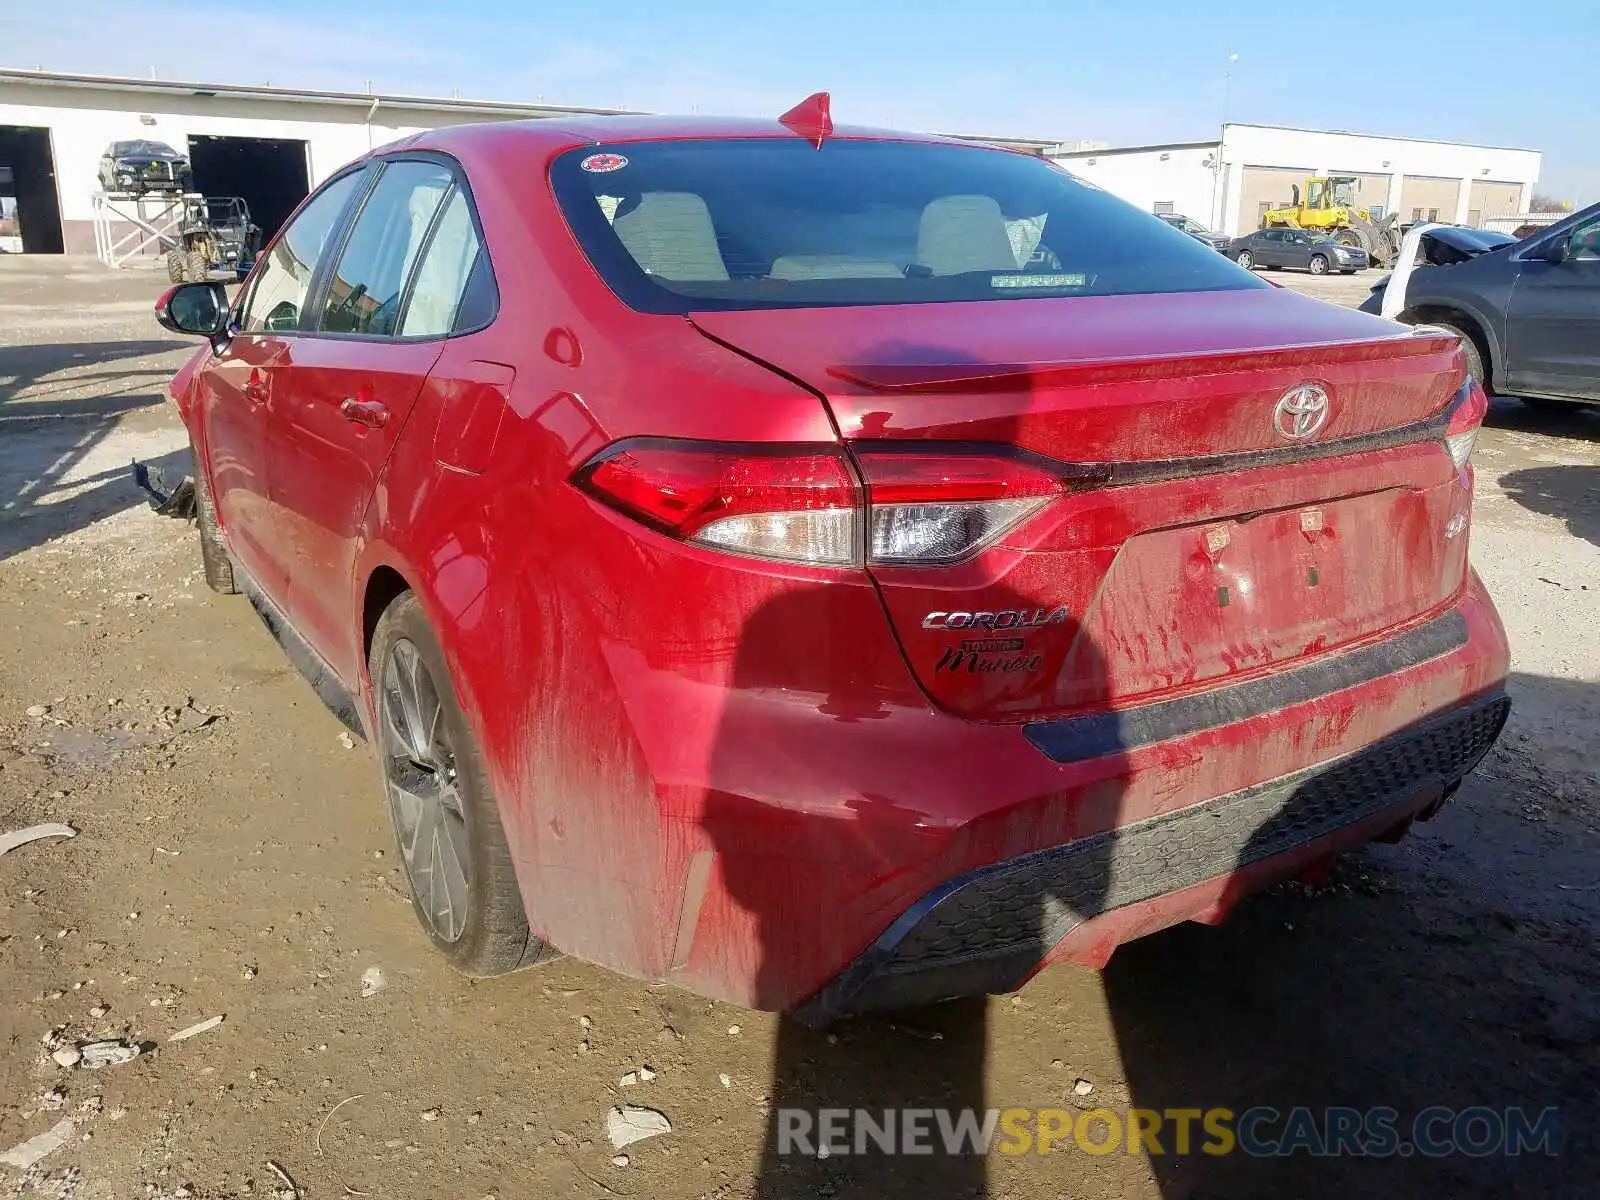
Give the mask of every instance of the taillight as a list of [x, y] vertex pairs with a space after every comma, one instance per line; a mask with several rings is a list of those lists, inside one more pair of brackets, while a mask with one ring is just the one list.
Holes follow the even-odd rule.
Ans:
[[1450, 412], [1444, 436], [1445, 445], [1458, 470], [1465, 466], [1472, 453], [1479, 430], [1487, 412], [1488, 403], [1486, 395], [1480, 385], [1468, 378]]
[[737, 447], [633, 438], [610, 447], [582, 468], [575, 480], [596, 498], [678, 539], [763, 558], [823, 564], [848, 564], [860, 561], [857, 488], [842, 455], [833, 447]]
[[982, 452], [966, 454], [917, 451], [902, 452], [862, 450], [856, 455], [866, 479], [869, 514], [869, 560], [881, 564], [929, 564], [955, 561], [974, 553], [1044, 506], [1063, 489], [1059, 477], [1015, 457]]
[[749, 447], [644, 438], [618, 442], [585, 465], [574, 478], [578, 485], [606, 504], [680, 540], [765, 559], [832, 565], [861, 564], [933, 565], [961, 560], [990, 544], [1063, 491], [1062, 480], [1044, 468], [1009, 454], [987, 451], [861, 450], [856, 457], [866, 483], [863, 492], [838, 447]]

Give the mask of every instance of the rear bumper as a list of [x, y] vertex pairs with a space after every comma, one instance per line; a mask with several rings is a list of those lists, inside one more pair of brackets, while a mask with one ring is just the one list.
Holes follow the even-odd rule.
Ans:
[[[1171, 868], [1154, 899], [1104, 889], [1094, 905], [1052, 876], [1023, 903], [1071, 919], [1020, 944], [1012, 934], [996, 942], [1005, 970], [975, 969], [967, 987], [1012, 986], [1053, 957], [1093, 961], [1116, 943], [1171, 922], [1200, 917], [1273, 871], [1301, 870], [1270, 842], [1272, 801], [1288, 804], [1282, 781], [1302, 780], [1470, 702], [1502, 693], [1509, 657], [1500, 620], [1475, 576], [1455, 603], [1398, 635], [1196, 697], [1117, 711], [1113, 724], [970, 720], [934, 707], [916, 683], [897, 643], [883, 633], [882, 601], [871, 587], [751, 575], [751, 585], [770, 589], [752, 618], [725, 627], [707, 618], [692, 663], [634, 651], [626, 636], [566, 639], [582, 670], [563, 665], [564, 708], [484, 706], [485, 747], [531, 923], [541, 938], [580, 958], [751, 1008], [824, 1012], [889, 1001], [864, 994], [857, 964], [910, 937], [935, 899], [958, 884], [1049, 855], [1097, 854], [1110, 881], [1107, 848], [1122, 849], [1126, 830], [1170, 830], [1184, 812], [1215, 813], [1218, 798], [1234, 798], [1249, 834], [1206, 847], [1197, 864]], [[1408, 770], [1373, 803], [1396, 808], [1368, 818], [1366, 801], [1297, 836], [1318, 855], [1371, 839], [1426, 808], [1475, 758], [1463, 754], [1425, 778]], [[643, 589], [629, 619], [668, 628], [680, 619], [690, 586]], [[1040, 724], [1085, 736], [1070, 750], [1042, 745]], [[1160, 839], [1146, 852], [1164, 864], [1172, 850]], [[593, 763], [575, 761], [571, 745], [594, 748]], [[919, 993], [948, 992], [948, 978]]]
[[[1160, 908], [1156, 928], [1215, 906], [1215, 889], [1194, 892], [1195, 906], [1158, 904], [1218, 878], [1237, 877], [1259, 886], [1304, 861], [1306, 851], [1330, 852], [1371, 836], [1440, 801], [1486, 755], [1506, 720], [1511, 702], [1497, 691], [1428, 718], [1363, 749], [1290, 775], [1068, 844], [1026, 854], [953, 880], [919, 899], [863, 953], [797, 1011], [799, 1019], [822, 1023], [847, 1013], [925, 1003], [958, 995], [1010, 991], [1026, 980], [1075, 931], [1122, 910]], [[1149, 932], [1148, 911], [1118, 925]]]

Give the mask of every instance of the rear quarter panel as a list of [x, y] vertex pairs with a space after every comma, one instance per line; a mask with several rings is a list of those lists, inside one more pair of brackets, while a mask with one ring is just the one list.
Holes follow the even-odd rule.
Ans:
[[[664, 563], [639, 544], [639, 531], [569, 485], [572, 470], [622, 436], [653, 435], [750, 441], [831, 442], [836, 436], [817, 397], [703, 338], [680, 318], [638, 316], [622, 307], [580, 256], [549, 195], [543, 163], [487, 152], [464, 158], [500, 291], [499, 315], [490, 329], [450, 341], [433, 374], [448, 378], [468, 362], [501, 364], [515, 372], [492, 448], [480, 474], [439, 463], [436, 446], [453, 444], [444, 389], [430, 377], [376, 489], [359, 550], [349, 604], [351, 636], [360, 638], [366, 582], [380, 566], [396, 569], [416, 592], [443, 645], [460, 701], [484, 754], [534, 930], [564, 950], [637, 976], [661, 976], [668, 968], [696, 819], [641, 743], [640, 729], [671, 729], [671, 714], [637, 710], [618, 680], [651, 673], [650, 660], [694, 667], [732, 652], [738, 638], [700, 637], [693, 584], [658, 578]], [[371, 725], [371, 682], [362, 672], [363, 710]], [[861, 596], [883, 628], [877, 597], [864, 585]]]

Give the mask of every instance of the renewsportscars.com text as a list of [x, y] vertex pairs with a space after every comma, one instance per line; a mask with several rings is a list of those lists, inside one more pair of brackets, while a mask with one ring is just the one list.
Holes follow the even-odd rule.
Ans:
[[1093, 1155], [1126, 1154], [1279, 1157], [1409, 1157], [1554, 1155], [1560, 1151], [1560, 1111], [1551, 1107], [1536, 1112], [1518, 1107], [1425, 1108], [1406, 1120], [1395, 1108], [1256, 1108], [1089, 1109], [1055, 1108], [959, 1109], [778, 1109], [777, 1152], [812, 1157], [878, 1154], [1018, 1155], [1076, 1151]]

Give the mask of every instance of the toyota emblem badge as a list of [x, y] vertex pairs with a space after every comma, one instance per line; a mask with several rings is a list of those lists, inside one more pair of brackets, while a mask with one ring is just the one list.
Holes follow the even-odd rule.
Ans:
[[1276, 406], [1274, 420], [1277, 431], [1285, 438], [1300, 439], [1310, 437], [1321, 429], [1327, 419], [1329, 408], [1329, 396], [1324, 388], [1314, 383], [1303, 383], [1291, 389], [1281, 397]]

